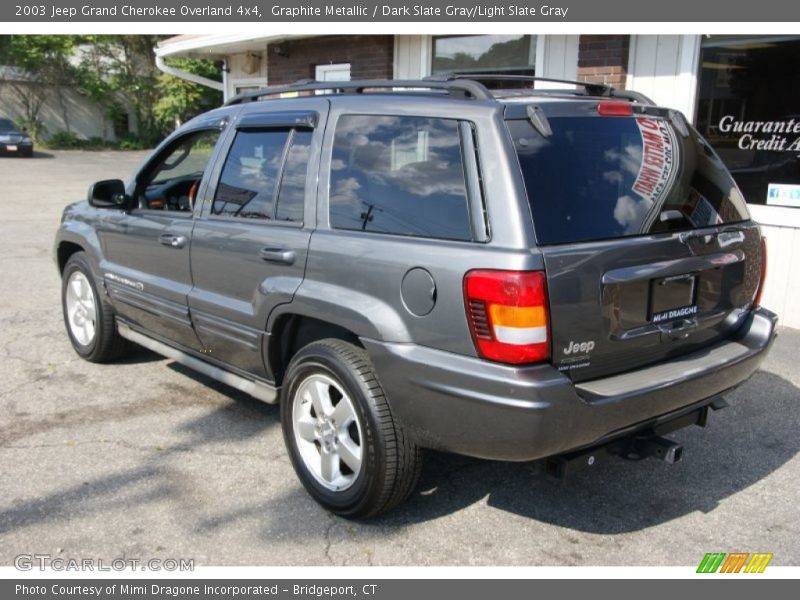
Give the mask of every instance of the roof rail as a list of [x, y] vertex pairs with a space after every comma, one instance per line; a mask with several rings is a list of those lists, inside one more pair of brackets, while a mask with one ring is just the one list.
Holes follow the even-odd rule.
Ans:
[[445, 82], [463, 80], [472, 80], [481, 83], [485, 81], [492, 81], [541, 82], [573, 85], [584, 88], [587, 94], [597, 96], [614, 96], [616, 91], [613, 87], [603, 84], [590, 82], [534, 76], [490, 73], [467, 73], [447, 72], [439, 75], [433, 75], [425, 79], [432, 81], [441, 81]]
[[494, 99], [492, 93], [483, 85], [479, 82], [464, 78], [446, 80], [362, 80], [321, 82], [311, 79], [303, 79], [292, 84], [267, 87], [238, 95], [226, 102], [225, 106], [240, 104], [246, 102], [256, 101], [261, 98], [288, 93], [319, 91], [329, 91], [335, 93], [353, 92], [360, 94], [371, 89], [388, 89], [405, 88], [412, 91], [423, 89], [432, 90], [441, 90], [451, 95], [478, 100], [485, 100]]
[[625, 99], [643, 104], [653, 105], [656, 103], [645, 94], [631, 90], [615, 90], [613, 92], [613, 97], [618, 98]]

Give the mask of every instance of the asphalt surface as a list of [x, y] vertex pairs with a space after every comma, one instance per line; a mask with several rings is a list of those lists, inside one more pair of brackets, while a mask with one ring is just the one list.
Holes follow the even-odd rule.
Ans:
[[429, 454], [420, 485], [410, 501], [388, 515], [364, 523], [349, 522], [328, 514], [308, 497], [295, 477], [283, 446], [277, 410], [142, 349], [120, 363], [101, 366], [81, 361], [70, 347], [61, 319], [59, 279], [50, 252], [63, 205], [83, 196], [91, 180], [128, 176], [145, 154], [54, 152], [31, 159], [0, 158], [0, 224], [0, 282], [0, 565], [11, 565], [19, 554], [45, 554], [65, 558], [189, 558], [202, 565], [696, 565], [707, 551], [774, 552], [773, 565], [800, 565], [800, 504], [798, 500], [800, 426], [800, 332], [784, 328], [762, 370], [728, 398], [732, 407], [712, 415], [709, 427], [685, 429], [672, 436], [685, 445], [685, 461], [673, 466], [655, 461], [602, 463], [565, 481], [548, 479], [536, 465], [493, 463], [440, 454]]

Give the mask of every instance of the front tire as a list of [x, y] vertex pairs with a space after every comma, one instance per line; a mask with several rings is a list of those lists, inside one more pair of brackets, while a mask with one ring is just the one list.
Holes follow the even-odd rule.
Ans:
[[370, 517], [389, 510], [405, 500], [415, 487], [421, 468], [421, 454], [419, 448], [411, 442], [393, 418], [385, 395], [366, 352], [361, 348], [341, 340], [327, 339], [310, 344], [299, 351], [292, 360], [287, 371], [281, 397], [281, 418], [284, 438], [295, 471], [310, 495], [325, 508], [341, 516], [352, 518]]
[[84, 252], [76, 252], [68, 260], [62, 273], [62, 309], [68, 335], [74, 349], [82, 358], [92, 362], [107, 362], [116, 358], [123, 354], [127, 347], [126, 340], [118, 334], [112, 307], [105, 297], [98, 292], [90, 265]]

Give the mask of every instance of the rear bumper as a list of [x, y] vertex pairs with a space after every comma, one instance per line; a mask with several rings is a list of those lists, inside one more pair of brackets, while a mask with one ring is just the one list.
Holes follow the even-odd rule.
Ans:
[[574, 384], [551, 365], [523, 367], [507, 366], [409, 344], [384, 343], [366, 339], [362, 340], [388, 393], [394, 416], [421, 446], [484, 458], [521, 461], [537, 459], [591, 445], [623, 433], [646, 427], [672, 413], [679, 414], [689, 406], [700, 406], [747, 380], [759, 367], [775, 337], [778, 317], [765, 309], [758, 309], [749, 315], [734, 338], [676, 359], [612, 377]]

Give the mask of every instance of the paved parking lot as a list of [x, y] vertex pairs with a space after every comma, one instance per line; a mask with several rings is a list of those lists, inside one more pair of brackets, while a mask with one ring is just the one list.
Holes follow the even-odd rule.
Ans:
[[0, 282], [0, 565], [10, 565], [18, 554], [44, 553], [67, 558], [194, 558], [196, 565], [626, 565], [693, 565], [708, 551], [773, 551], [773, 565], [800, 565], [800, 503], [798, 499], [800, 427], [800, 332], [784, 328], [763, 370], [730, 397], [731, 407], [713, 415], [708, 429], [691, 428], [674, 435], [685, 447], [686, 459], [675, 467], [654, 461], [605, 463], [563, 482], [545, 478], [534, 465], [492, 463], [438, 454], [429, 455], [420, 485], [412, 499], [389, 515], [361, 524], [329, 516], [304, 493], [284, 452], [277, 410], [143, 350], [117, 364], [101, 366], [84, 363], [72, 352], [61, 322], [58, 278], [51, 257], [51, 242], [64, 204], [81, 197], [92, 180], [129, 175], [145, 154], [54, 152], [31, 159], [0, 159], [0, 224]]

